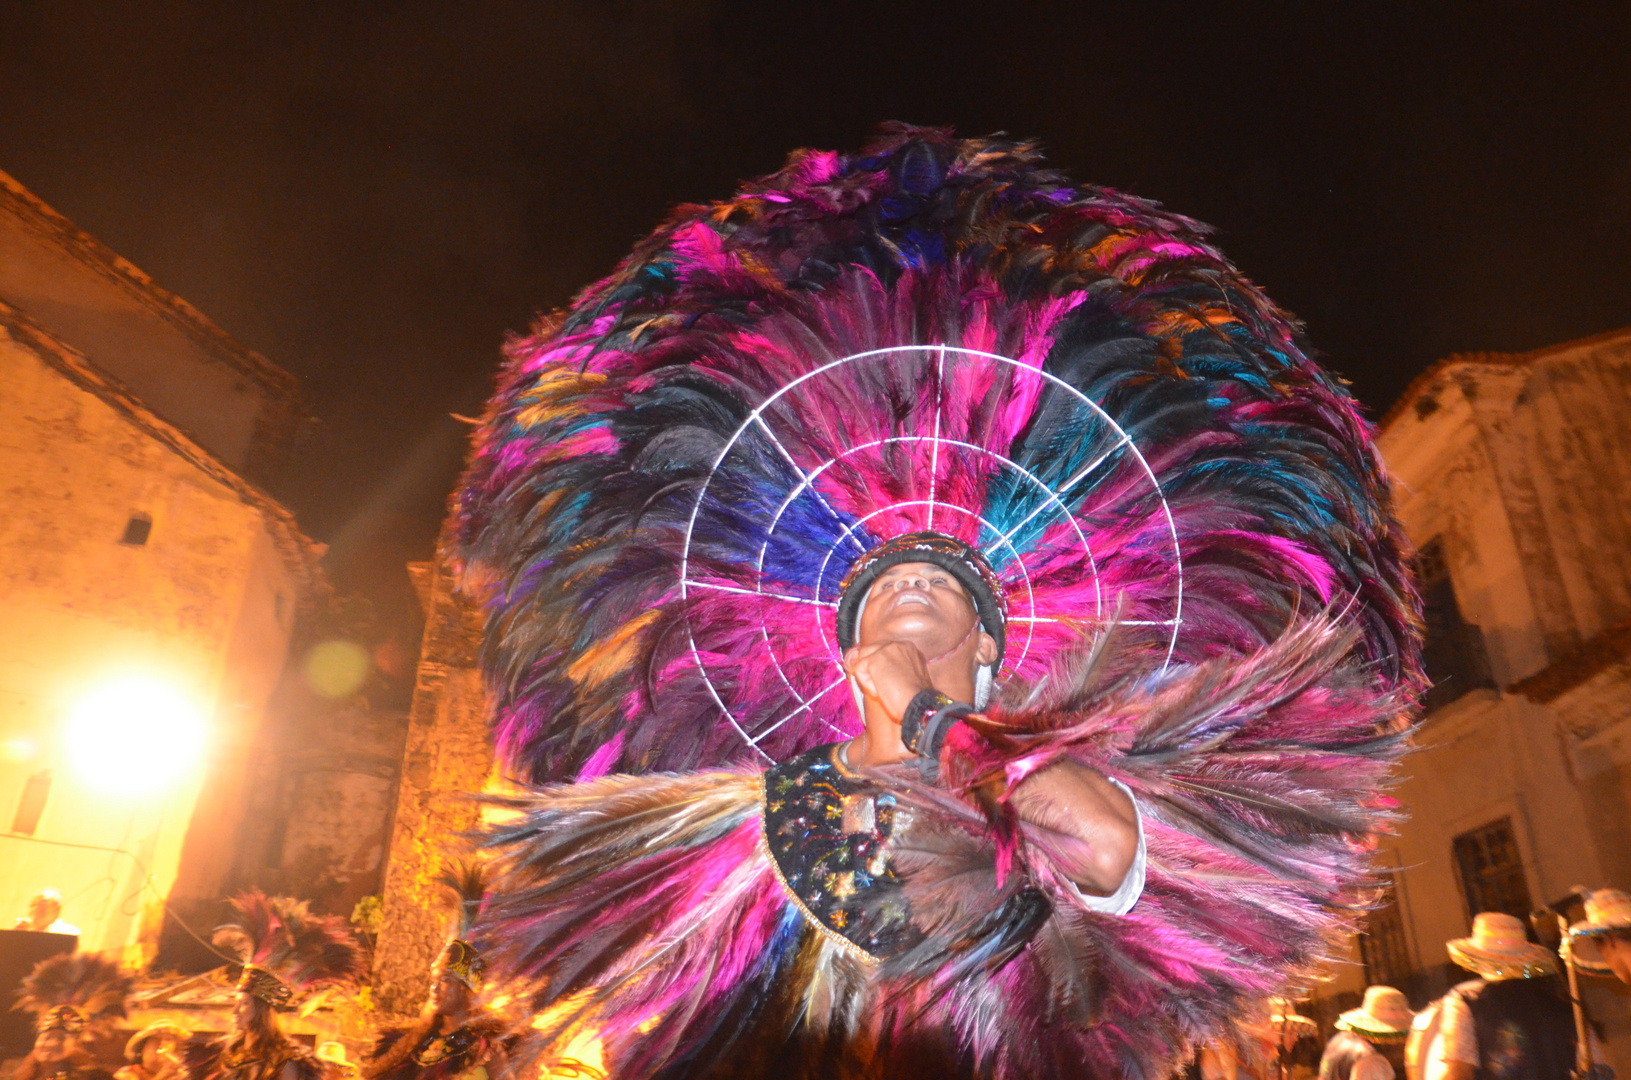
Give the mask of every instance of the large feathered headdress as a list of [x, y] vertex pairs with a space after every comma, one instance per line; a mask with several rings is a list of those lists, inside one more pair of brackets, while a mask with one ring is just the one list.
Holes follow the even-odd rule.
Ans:
[[495, 741], [511, 769], [531, 780], [778, 759], [859, 731], [836, 645], [841, 581], [878, 544], [916, 530], [946, 533], [981, 550], [1011, 600], [1002, 677], [1035, 681], [1088, 630], [1113, 618], [1157, 628], [1149, 669], [1249, 653], [1283, 632], [1295, 612], [1329, 608], [1359, 632], [1357, 647], [1380, 683], [1410, 691], [1421, 678], [1412, 594], [1371, 433], [1343, 386], [1312, 363], [1296, 323], [1222, 257], [1201, 225], [1108, 189], [1077, 186], [1045, 167], [1034, 143], [895, 126], [859, 155], [806, 151], [724, 203], [682, 207], [611, 275], [508, 349], [509, 360], [456, 500], [454, 552], [489, 613], [484, 663], [496, 699]]
[[125, 1002], [134, 980], [114, 962], [90, 953], [73, 953], [51, 957], [38, 963], [23, 980], [15, 1008], [35, 1013], [37, 1031], [58, 1030], [76, 1033], [93, 1019], [126, 1016]]
[[347, 982], [363, 975], [365, 968], [362, 950], [341, 916], [315, 916], [304, 901], [286, 897], [269, 898], [257, 890], [235, 896], [231, 903], [238, 913], [238, 921], [215, 928], [212, 943], [233, 953], [244, 966], [237, 990], [253, 995], [280, 1011], [288, 1011], [299, 994], [328, 985]]

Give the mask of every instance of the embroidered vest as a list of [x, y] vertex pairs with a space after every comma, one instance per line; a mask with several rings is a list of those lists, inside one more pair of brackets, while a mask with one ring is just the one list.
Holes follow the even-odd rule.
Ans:
[[765, 772], [764, 839], [785, 887], [819, 930], [864, 957], [880, 960], [910, 945], [917, 936], [912, 930], [901, 888], [891, 862], [890, 841], [897, 827], [903, 827], [895, 796], [844, 770], [835, 758], [836, 744], [815, 748]]

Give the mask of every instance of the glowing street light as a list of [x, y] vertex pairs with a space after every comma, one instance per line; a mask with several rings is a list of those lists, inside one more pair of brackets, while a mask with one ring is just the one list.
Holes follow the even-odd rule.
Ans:
[[130, 676], [109, 681], [88, 692], [70, 711], [67, 728], [67, 746], [72, 764], [81, 777], [99, 788], [127, 793], [153, 792], [180, 778], [200, 761], [207, 729], [198, 707], [173, 687], [152, 677]]

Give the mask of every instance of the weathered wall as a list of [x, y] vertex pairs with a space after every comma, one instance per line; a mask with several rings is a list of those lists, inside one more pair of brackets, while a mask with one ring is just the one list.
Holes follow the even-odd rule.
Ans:
[[267, 735], [261, 746], [263, 782], [251, 796], [252, 810], [238, 839], [234, 885], [301, 897], [321, 912], [350, 916], [361, 898], [381, 891], [407, 723], [405, 712], [373, 707], [361, 695], [342, 702], [326, 702], [303, 689], [297, 664], [274, 699]]
[[[1400, 793], [1410, 818], [1386, 854], [1399, 871], [1400, 907], [1415, 964], [1422, 971], [1448, 962], [1444, 941], [1467, 934], [1471, 920], [1451, 847], [1456, 836], [1505, 816], [1511, 818], [1531, 898], [1536, 905], [1561, 899], [1576, 886], [1631, 885], [1631, 594], [1631, 330], [1518, 356], [1477, 356], [1449, 360], [1417, 382], [1384, 423], [1378, 442], [1392, 475], [1400, 519], [1415, 544], [1441, 539], [1462, 617], [1482, 630], [1498, 689], [1473, 691], [1428, 715]], [[1631, 1061], [1631, 1026], [1608, 990], [1594, 988], [1615, 1056]], [[1363, 971], [1347, 968], [1328, 992], [1362, 988]]]
[[1516, 649], [1503, 685], [1569, 656], [1587, 640], [1631, 617], [1631, 426], [1631, 330], [1520, 356], [1478, 356], [1448, 362], [1416, 387], [1386, 423], [1379, 442], [1398, 483], [1401, 519], [1418, 542], [1449, 529], [1452, 549], [1467, 553], [1455, 573], [1457, 592], [1472, 621], [1538, 639], [1539, 654], [1526, 644]]
[[[0, 913], [20, 913], [29, 894], [46, 885], [64, 892], [65, 917], [82, 928], [87, 948], [132, 948], [157, 933], [157, 900], [175, 883], [183, 864], [196, 887], [209, 888], [212, 863], [229, 859], [237, 791], [244, 786], [244, 757], [281, 668], [294, 613], [314, 571], [282, 511], [250, 490], [195, 445], [105, 383], [89, 365], [16, 312], [0, 304], [0, 593], [7, 599], [0, 637], [0, 825], [8, 828], [28, 776], [49, 769], [54, 784], [34, 840], [0, 836]], [[79, 782], [62, 741], [62, 722], [80, 695], [112, 676], [132, 672], [162, 677], [195, 703], [209, 720], [210, 738], [205, 766], [166, 791], [144, 799], [110, 795]], [[134, 513], [151, 517], [151, 536], [141, 547], [119, 542]], [[50, 840], [109, 847], [125, 854], [50, 846]]]
[[485, 789], [494, 765], [485, 722], [485, 695], [475, 656], [480, 640], [480, 612], [456, 596], [444, 562], [413, 567], [427, 615], [403, 761], [384, 897], [384, 920], [376, 951], [374, 978], [375, 1001], [386, 1012], [415, 1012], [424, 998], [429, 966], [448, 936], [453, 906], [450, 895], [433, 881], [452, 859], [465, 853], [457, 838], [480, 823], [480, 808], [468, 797]]
[[1588, 836], [1586, 799], [1574, 776], [1555, 715], [1518, 695], [1479, 690], [1431, 714], [1421, 734], [1422, 751], [1408, 761], [1408, 779], [1399, 792], [1412, 817], [1395, 844], [1406, 894], [1406, 923], [1411, 930], [1418, 962], [1423, 967], [1449, 962], [1443, 942], [1469, 932], [1471, 919], [1450, 853], [1453, 837], [1503, 817], [1511, 817], [1532, 901], [1537, 905], [1561, 898], [1576, 884], [1606, 880], [1598, 849]]

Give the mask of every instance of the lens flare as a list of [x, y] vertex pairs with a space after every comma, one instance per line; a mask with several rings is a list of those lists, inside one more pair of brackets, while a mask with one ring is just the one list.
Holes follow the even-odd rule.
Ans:
[[25, 738], [18, 737], [0, 741], [0, 760], [9, 764], [26, 764], [34, 760], [38, 753], [38, 748], [32, 740]]
[[368, 651], [354, 641], [330, 640], [314, 646], [307, 655], [305, 663], [306, 684], [317, 694], [332, 699], [344, 698], [361, 689], [373, 669], [373, 662]]
[[72, 708], [67, 724], [67, 748], [75, 770], [83, 779], [101, 789], [127, 793], [155, 792], [180, 778], [197, 765], [204, 749], [207, 728], [198, 706], [169, 684], [152, 677], [130, 676], [111, 680], [91, 690]]

